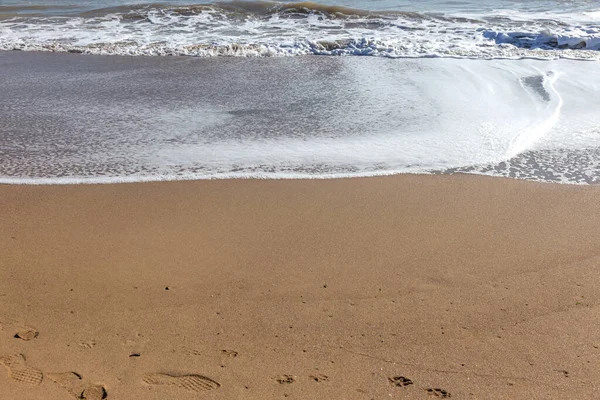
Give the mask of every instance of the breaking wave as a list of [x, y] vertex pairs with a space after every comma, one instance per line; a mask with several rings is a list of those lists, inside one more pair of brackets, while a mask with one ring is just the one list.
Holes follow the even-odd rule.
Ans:
[[165, 55], [259, 57], [305, 55], [364, 55], [396, 58], [417, 57], [450, 57], [454, 58], [513, 59], [527, 58], [552, 59], [561, 58], [595, 60], [600, 59], [600, 24], [593, 18], [584, 18], [577, 14], [557, 14], [552, 16], [523, 13], [518, 14], [458, 15], [435, 13], [396, 11], [372, 11], [308, 2], [289, 3], [232, 1], [223, 3], [176, 6], [161, 4], [132, 5], [81, 11], [62, 6], [0, 6], [0, 50], [47, 51], [99, 54], [160, 56]]

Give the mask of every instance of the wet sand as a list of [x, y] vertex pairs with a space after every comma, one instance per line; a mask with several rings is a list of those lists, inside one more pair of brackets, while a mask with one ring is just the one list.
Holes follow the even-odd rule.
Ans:
[[503, 399], [594, 398], [600, 397], [600, 293], [597, 280], [600, 264], [600, 189], [596, 187], [541, 184], [495, 178], [458, 176], [408, 176], [320, 181], [207, 181], [84, 186], [0, 186], [0, 362], [0, 397], [7, 399], [67, 399], [79, 396], [114, 399], [426, 399], [450, 393], [453, 398]]

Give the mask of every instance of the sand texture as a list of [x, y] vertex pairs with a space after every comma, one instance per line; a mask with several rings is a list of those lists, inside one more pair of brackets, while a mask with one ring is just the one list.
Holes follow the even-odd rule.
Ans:
[[545, 184], [459, 175], [455, 176], [408, 176], [320, 181], [214, 181], [75, 186], [0, 186], [0, 399], [6, 399], [262, 399], [432, 399], [446, 397], [476, 399], [600, 399], [600, 187]]

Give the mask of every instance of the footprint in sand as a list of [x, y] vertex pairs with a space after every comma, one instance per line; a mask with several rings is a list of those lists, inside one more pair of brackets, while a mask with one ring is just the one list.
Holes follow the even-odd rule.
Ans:
[[240, 354], [237, 351], [233, 350], [221, 350], [221, 354], [224, 356], [231, 357], [236, 357]]
[[188, 390], [192, 392], [207, 391], [219, 388], [221, 385], [217, 382], [205, 376], [193, 374], [181, 375], [175, 375], [159, 373], [147, 373], [142, 379], [143, 382], [149, 385], [172, 386]]
[[394, 377], [388, 378], [389, 381], [393, 386], [402, 387], [408, 386], [413, 384], [413, 382], [411, 379], [401, 376], [398, 376]]
[[8, 370], [10, 378], [17, 382], [26, 384], [37, 385], [41, 384], [43, 377], [42, 371], [27, 365], [24, 355], [20, 354], [13, 355], [0, 357], [0, 361]]
[[34, 339], [35, 338], [39, 335], [38, 331], [32, 328], [26, 328], [19, 330], [14, 336], [14, 338], [17, 338], [25, 341], [29, 341]]
[[293, 375], [281, 375], [275, 379], [280, 384], [290, 384], [295, 382], [295, 379]]
[[325, 375], [321, 374], [316, 374], [318, 375], [310, 375], [309, 378], [310, 379], [318, 383], [325, 382], [329, 380], [329, 377]]
[[103, 385], [92, 384], [85, 382], [80, 374], [73, 372], [65, 372], [63, 373], [50, 373], [46, 374], [46, 377], [65, 389], [70, 395], [77, 399], [98, 400], [107, 399], [107, 392]]
[[437, 397], [444, 398], [450, 398], [451, 396], [451, 394], [445, 390], [438, 388], [427, 388], [429, 389], [425, 389], [428, 394], [431, 394]]
[[86, 341], [88, 342], [83, 342], [79, 343], [79, 346], [84, 347], [82, 348], [90, 349], [95, 347], [96, 346], [96, 342], [94, 341]]

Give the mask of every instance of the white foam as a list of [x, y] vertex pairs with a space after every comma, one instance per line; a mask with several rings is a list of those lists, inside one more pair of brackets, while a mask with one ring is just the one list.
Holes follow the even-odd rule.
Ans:
[[[536, 113], [539, 119], [537, 123], [532, 124], [517, 133], [512, 139], [507, 152], [507, 158], [511, 158], [529, 149], [536, 143], [540, 141], [545, 135], [549, 133], [558, 122], [563, 104], [563, 100], [560, 94], [555, 88], [554, 84], [559, 78], [560, 74], [552, 72], [547, 72], [539, 71], [539, 77], [541, 77], [541, 85], [539, 89], [543, 88], [547, 93], [548, 97], [545, 102], [538, 102]], [[529, 93], [531, 96], [540, 97], [540, 92]]]
[[[596, 64], [563, 60], [547, 62], [521, 61], [489, 61], [429, 59], [408, 61], [355, 58], [342, 58], [333, 62], [298, 65], [271, 59], [252, 73], [268, 75], [275, 85], [264, 86], [259, 75], [245, 85], [234, 101], [226, 88], [205, 83], [201, 77], [186, 77], [191, 103], [154, 105], [130, 103], [126, 109], [110, 98], [88, 98], [95, 104], [65, 100], [68, 110], [54, 101], [54, 90], [43, 88], [52, 82], [46, 78], [23, 78], [38, 88], [38, 93], [51, 93], [47, 103], [31, 104], [14, 99], [12, 120], [4, 120], [5, 135], [0, 146], [0, 154], [12, 154], [12, 157], [0, 157], [0, 182], [36, 184], [129, 182], [192, 179], [246, 178], [305, 179], [384, 175], [399, 173], [425, 173], [469, 166], [497, 164], [533, 150], [576, 151], [600, 145], [600, 118], [596, 115], [600, 105], [600, 72]], [[36, 127], [43, 132], [29, 132], [43, 138], [46, 128], [65, 136], [38, 142], [36, 148], [21, 143], [21, 135], [10, 136], [10, 131], [26, 125], [18, 116], [37, 118], [39, 112], [48, 121], [66, 121], [66, 126]], [[102, 86], [104, 93], [121, 93], [121, 85], [132, 77], [100, 80], [95, 74], [91, 83]], [[234, 76], [241, 80], [236, 68], [249, 68], [248, 62], [219, 64], [223, 79], [235, 87]], [[173, 76], [162, 77], [160, 82], [143, 82], [150, 87], [161, 84], [165, 88], [183, 80], [174, 69], [168, 69]], [[147, 64], [143, 78], [153, 76]], [[19, 77], [13, 75], [14, 85], [20, 88]], [[522, 176], [536, 177], [523, 169]], [[213, 105], [206, 103], [209, 98], [216, 98]], [[502, 174], [484, 169], [478, 172]]]
[[14, 50], [81, 52], [91, 54], [139, 55], [156, 56], [164, 55], [265, 57], [303, 55], [363, 55], [387, 57], [436, 57], [498, 59], [600, 59], [600, 26], [594, 18], [595, 12], [562, 14], [519, 13], [502, 10], [489, 16], [471, 15], [467, 20], [463, 14], [443, 17], [421, 14], [398, 14], [356, 15], [349, 17], [332, 16], [318, 11], [293, 17], [284, 12], [265, 15], [249, 13], [245, 15], [234, 14], [216, 7], [185, 13], [177, 8], [147, 8], [90, 17], [18, 17], [0, 21], [0, 50]]

